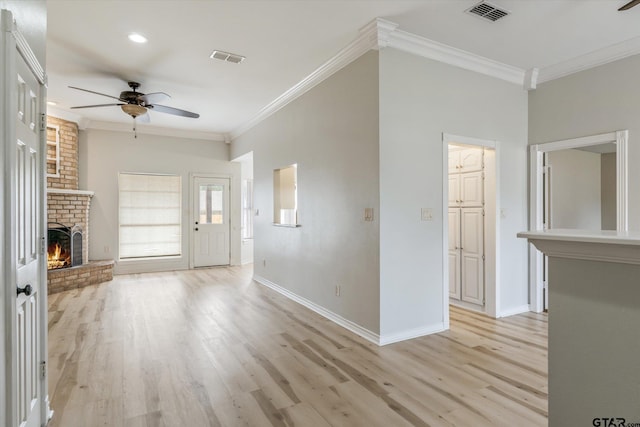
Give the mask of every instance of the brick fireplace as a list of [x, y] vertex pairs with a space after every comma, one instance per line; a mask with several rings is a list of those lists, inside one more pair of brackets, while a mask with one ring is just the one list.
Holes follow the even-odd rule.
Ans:
[[94, 193], [90, 191], [79, 190], [78, 167], [78, 127], [75, 123], [49, 116], [47, 120], [47, 207], [48, 221], [52, 228], [66, 227], [81, 235], [81, 265], [67, 266], [60, 268], [48, 270], [48, 294], [104, 282], [112, 279], [113, 260], [89, 261], [88, 256], [89, 230], [89, 216], [91, 201]]

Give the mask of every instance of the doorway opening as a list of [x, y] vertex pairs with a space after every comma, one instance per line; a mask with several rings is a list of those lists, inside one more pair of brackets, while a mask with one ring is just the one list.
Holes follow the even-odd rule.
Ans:
[[443, 205], [444, 228], [443, 232], [444, 248], [444, 296], [443, 300], [446, 327], [449, 323], [449, 304], [486, 314], [492, 317], [499, 317], [498, 296], [498, 274], [497, 263], [498, 243], [497, 204], [498, 184], [497, 175], [498, 155], [497, 142], [454, 135], [444, 134], [443, 139], [444, 194]]
[[[555, 228], [628, 231], [627, 194], [628, 176], [627, 152], [628, 130], [623, 130], [609, 133], [533, 145], [530, 146], [530, 230], [546, 230]], [[531, 311], [540, 312], [546, 309], [548, 301], [547, 294], [547, 259], [541, 252], [532, 247], [529, 252], [530, 278], [530, 303]]]

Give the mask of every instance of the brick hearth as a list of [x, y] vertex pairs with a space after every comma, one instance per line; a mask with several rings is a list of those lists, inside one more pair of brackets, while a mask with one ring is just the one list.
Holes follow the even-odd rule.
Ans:
[[109, 260], [107, 261], [94, 261], [75, 267], [51, 270], [48, 271], [48, 294], [52, 294], [72, 289], [76, 289], [109, 281], [113, 278], [112, 273], [114, 261]]

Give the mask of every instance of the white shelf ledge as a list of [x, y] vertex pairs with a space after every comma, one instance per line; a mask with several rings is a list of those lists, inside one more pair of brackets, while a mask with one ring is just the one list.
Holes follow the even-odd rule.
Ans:
[[640, 265], [640, 233], [635, 232], [555, 229], [553, 230], [521, 232], [516, 236], [528, 239], [536, 248], [548, 256], [564, 258]]

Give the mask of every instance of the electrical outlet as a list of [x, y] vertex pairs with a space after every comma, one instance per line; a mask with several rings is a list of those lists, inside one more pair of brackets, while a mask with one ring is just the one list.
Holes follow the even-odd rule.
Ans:
[[339, 297], [340, 295], [341, 289], [340, 285], [336, 285], [335, 288], [335, 296]]
[[422, 208], [421, 211], [421, 220], [424, 221], [432, 221], [433, 219], [433, 209], [429, 208]]

